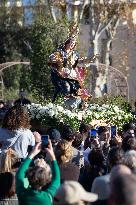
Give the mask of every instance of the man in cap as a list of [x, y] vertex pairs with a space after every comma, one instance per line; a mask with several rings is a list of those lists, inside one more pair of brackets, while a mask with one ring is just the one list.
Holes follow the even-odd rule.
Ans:
[[136, 205], [136, 176], [132, 174], [122, 174], [117, 176], [111, 180], [110, 189], [111, 189], [109, 199], [109, 205]]
[[65, 181], [60, 187], [57, 191], [54, 198], [54, 202], [53, 205], [83, 205], [87, 204], [84, 202], [93, 202], [97, 200], [97, 195], [89, 192], [86, 192], [84, 189], [78, 182], [74, 181]]
[[17, 99], [14, 103], [14, 105], [18, 105], [16, 104], [22, 105], [26, 105], [31, 104], [31, 101], [26, 98], [26, 94], [24, 90], [22, 88], [19, 93], [19, 99]]
[[61, 135], [59, 131], [56, 129], [52, 129], [52, 128], [48, 130], [48, 134], [54, 148], [56, 146], [61, 139]]

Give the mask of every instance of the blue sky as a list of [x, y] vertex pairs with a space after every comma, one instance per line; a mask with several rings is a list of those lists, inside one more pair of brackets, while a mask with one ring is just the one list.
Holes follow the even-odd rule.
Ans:
[[23, 5], [27, 5], [32, 4], [36, 2], [36, 0], [22, 0], [23, 4]]

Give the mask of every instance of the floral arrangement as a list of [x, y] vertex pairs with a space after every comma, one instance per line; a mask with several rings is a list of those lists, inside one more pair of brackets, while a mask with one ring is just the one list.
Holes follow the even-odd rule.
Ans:
[[28, 105], [27, 106], [31, 119], [33, 120], [35, 119], [41, 122], [41, 124], [47, 125], [51, 123], [55, 126], [59, 126], [59, 124], [68, 124], [74, 128], [74, 129], [78, 130], [79, 126], [81, 122], [82, 121], [88, 124], [93, 124], [91, 125], [98, 126], [105, 124], [103, 123], [110, 125], [117, 125], [119, 129], [121, 129], [123, 124], [132, 120], [132, 114], [129, 112], [125, 110], [120, 108], [116, 105], [112, 104], [105, 104], [101, 105], [97, 104], [88, 104], [86, 108], [83, 110], [76, 109], [72, 110], [67, 109], [61, 104], [57, 104], [49, 103], [45, 105], [38, 104], [34, 104]]

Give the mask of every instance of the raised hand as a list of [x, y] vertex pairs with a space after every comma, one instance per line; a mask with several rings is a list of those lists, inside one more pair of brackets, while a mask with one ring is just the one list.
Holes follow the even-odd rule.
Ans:
[[38, 132], [34, 131], [36, 132], [33, 132], [34, 138], [35, 136], [35, 140], [38, 144], [38, 142], [41, 142], [41, 136]]
[[33, 149], [29, 155], [29, 159], [30, 157], [31, 159], [35, 157], [36, 155], [40, 153], [41, 149], [41, 142], [38, 142]]
[[48, 154], [48, 156], [49, 156], [51, 160], [55, 160], [56, 159], [52, 145], [51, 140], [49, 140], [49, 143], [48, 148], [45, 149]]

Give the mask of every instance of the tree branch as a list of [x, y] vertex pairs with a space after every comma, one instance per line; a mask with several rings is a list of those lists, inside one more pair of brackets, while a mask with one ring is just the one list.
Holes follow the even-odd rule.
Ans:
[[113, 19], [112, 18], [108, 20], [106, 24], [104, 24], [98, 32], [98, 36], [100, 36], [103, 32], [103, 31], [107, 29], [110, 24], [111, 24]]
[[24, 43], [31, 52], [33, 52], [32, 48], [29, 42], [26, 42], [25, 40], [23, 41]]
[[88, 0], [84, 0], [84, 1], [80, 15], [80, 20], [82, 20], [85, 7], [86, 7]]
[[52, 7], [50, 1], [51, 0], [47, 0], [48, 7], [51, 15], [55, 23], [57, 22], [56, 16], [52, 9]]
[[113, 20], [113, 22], [111, 22], [111, 25], [105, 29], [106, 35], [108, 39], [111, 39], [115, 36], [117, 27], [119, 23], [120, 19], [117, 15]]
[[120, 18], [118, 16], [115, 20], [112, 34], [112, 37], [114, 37], [116, 33], [116, 30], [119, 24]]
[[94, 38], [99, 34], [99, 30], [102, 24], [100, 23], [102, 22], [99, 22], [96, 27]]

